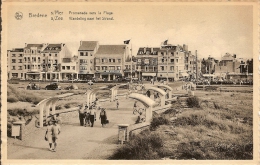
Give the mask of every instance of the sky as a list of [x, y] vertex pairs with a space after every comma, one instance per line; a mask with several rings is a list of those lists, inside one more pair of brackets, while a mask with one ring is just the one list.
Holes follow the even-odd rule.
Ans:
[[[87, 4], [75, 5], [58, 5], [51, 3], [55, 5], [12, 5], [7, 8], [7, 19], [8, 23], [7, 40], [7, 49], [24, 47], [25, 43], [66, 43], [69, 49], [73, 55], [77, 55], [78, 48], [81, 40], [86, 41], [99, 41], [99, 45], [108, 44], [123, 44], [124, 40], [132, 39], [130, 43], [133, 50], [132, 54], [135, 56], [139, 47], [159, 47], [162, 41], [168, 40], [168, 43], [174, 45], [188, 45], [188, 49], [194, 54], [197, 49], [199, 58], [214, 57], [218, 59], [226, 53], [237, 54], [238, 58], [253, 58], [253, 6], [219, 5], [177, 5], [173, 3], [140, 3], [136, 4], [116, 3], [112, 5]], [[69, 20], [69, 17], [113, 17], [114, 20], [93, 20], [81, 21]], [[51, 21], [51, 13], [58, 9], [62, 13], [63, 20], [57, 21]], [[38, 14], [47, 14], [47, 18], [35, 18], [29, 17], [29, 13]], [[86, 15], [71, 15], [68, 11], [77, 12], [83, 11], [89, 13]], [[15, 19], [14, 14], [18, 11], [24, 14], [21, 20]], [[112, 12], [112, 15], [104, 14], [104, 11]], [[96, 12], [96, 15], [90, 15], [89, 12]]]

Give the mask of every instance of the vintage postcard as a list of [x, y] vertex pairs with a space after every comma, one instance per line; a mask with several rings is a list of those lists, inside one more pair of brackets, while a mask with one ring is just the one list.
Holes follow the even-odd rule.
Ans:
[[259, 152], [258, 122], [259, 116], [259, 77], [258, 73], [259, 57], [258, 1], [244, 2], [102, 2], [10, 2], [6, 1], [2, 2], [1, 87], [1, 125], [2, 135], [1, 158], [3, 164], [77, 164], [152, 163], [161, 164], [168, 163], [258, 164]]

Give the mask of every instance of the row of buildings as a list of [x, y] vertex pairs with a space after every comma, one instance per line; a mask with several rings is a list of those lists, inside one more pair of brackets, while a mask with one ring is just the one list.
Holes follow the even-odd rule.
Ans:
[[82, 79], [80, 80], [90, 79], [94, 77], [102, 79], [113, 80], [119, 77], [132, 77], [149, 80], [152, 78], [164, 79], [168, 77], [170, 81], [178, 80], [179, 78], [188, 76], [196, 73], [196, 66], [198, 66], [198, 70], [200, 70], [200, 65], [195, 65], [195, 56], [191, 54], [186, 45], [181, 46], [163, 45], [160, 47], [140, 47], [136, 55], [132, 56], [131, 50], [128, 44], [116, 45], [100, 45], [98, 41], [80, 41], [77, 55], [72, 56], [68, 50], [66, 43], [54, 44], [25, 44], [25, 48], [16, 48], [12, 50], [8, 50], [8, 78], [16, 77], [23, 79], [50, 80]]
[[93, 78], [105, 79], [109, 81], [117, 79], [119, 77], [131, 77], [148, 80], [152, 79], [169, 79], [169, 81], [174, 81], [183, 78], [195, 78], [201, 75], [202, 63], [196, 56], [189, 51], [187, 45], [177, 45], [165, 44], [165, 43], [158, 47], [140, 47], [135, 55], [132, 54], [129, 44], [115, 45], [100, 45], [98, 41], [80, 41], [77, 55], [72, 55], [68, 49], [66, 43], [54, 44], [50, 43], [40, 44], [25, 44], [25, 48], [16, 48], [7, 51], [8, 63], [8, 79], [15, 77], [22, 79], [47, 80], [65, 80], [78, 79], [85, 80]]

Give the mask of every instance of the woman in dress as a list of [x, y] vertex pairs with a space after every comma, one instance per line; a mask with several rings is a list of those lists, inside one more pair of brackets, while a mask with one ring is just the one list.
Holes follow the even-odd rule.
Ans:
[[101, 119], [102, 128], [103, 126], [104, 128], [104, 126], [106, 123], [107, 117], [106, 113], [105, 108], [102, 108], [101, 110], [99, 119]]

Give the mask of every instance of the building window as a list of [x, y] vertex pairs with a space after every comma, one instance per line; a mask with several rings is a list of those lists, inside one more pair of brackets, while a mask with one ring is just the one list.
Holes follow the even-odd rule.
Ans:
[[12, 77], [18, 77], [18, 73], [12, 73]]
[[174, 63], [174, 59], [171, 59], [171, 63]]
[[96, 66], [96, 70], [100, 70], [100, 66]]
[[14, 59], [12, 59], [12, 63], [16, 63], [16, 60]]
[[45, 63], [45, 60], [43, 60], [43, 63]]
[[171, 52], [171, 55], [174, 56], [174, 52]]
[[66, 70], [70, 70], [70, 66], [66, 66]]
[[29, 70], [31, 68], [29, 64], [27, 67]]
[[170, 69], [172, 71], [174, 71], [174, 66], [171, 66]]
[[12, 57], [16, 57], [16, 55], [14, 54], [12, 54]]
[[57, 62], [59, 61], [55, 60], [55, 64], [57, 64]]
[[121, 70], [121, 67], [119, 66], [117, 66], [117, 70]]
[[22, 63], [22, 59], [19, 59], [19, 63]]
[[22, 70], [22, 66], [19, 66], [19, 70]]
[[24, 55], [20, 54], [19, 53], [19, 57], [22, 57]]
[[88, 52], [86, 52], [85, 55], [88, 56]]
[[45, 54], [43, 54], [43, 57], [45, 57]]
[[24, 61], [26, 62], [26, 57], [24, 57]]
[[72, 66], [72, 70], [75, 70], [75, 66]]
[[92, 60], [90, 60], [90, 63], [92, 63]]
[[113, 66], [109, 66], [109, 70], [115, 70], [115, 67]]
[[48, 55], [51, 56], [51, 54]]
[[30, 62], [30, 57], [28, 57], [28, 62]]
[[24, 65], [25, 70], [26, 69], [26, 65]]
[[90, 53], [90, 56], [92, 56], [92, 53]]
[[21, 73], [21, 77], [23, 77], [23, 73]]
[[145, 71], [148, 71], [148, 67], [146, 65], [145, 67]]
[[12, 70], [15, 70], [15, 66], [12, 66]]
[[164, 63], [164, 59], [162, 59], [162, 63]]
[[160, 66], [161, 71], [164, 71], [164, 66]]
[[103, 63], [107, 61], [105, 59], [101, 59], [102, 64]]
[[176, 59], [176, 63], [178, 63], [178, 59]]
[[80, 52], [80, 56], [83, 56], [85, 54], [82, 52]]
[[65, 66], [62, 66], [62, 70], [65, 70]]
[[92, 70], [92, 67], [90, 67], [90, 70]]
[[57, 54], [55, 54], [55, 57], [57, 57]]
[[161, 52], [162, 57], [164, 54], [164, 52]]
[[106, 66], [102, 66], [102, 70], [107, 70], [107, 67]]
[[38, 50], [38, 53], [40, 53], [40, 50]]
[[121, 63], [121, 59], [118, 59], [118, 63]]
[[40, 65], [38, 65], [38, 69], [40, 69]]

